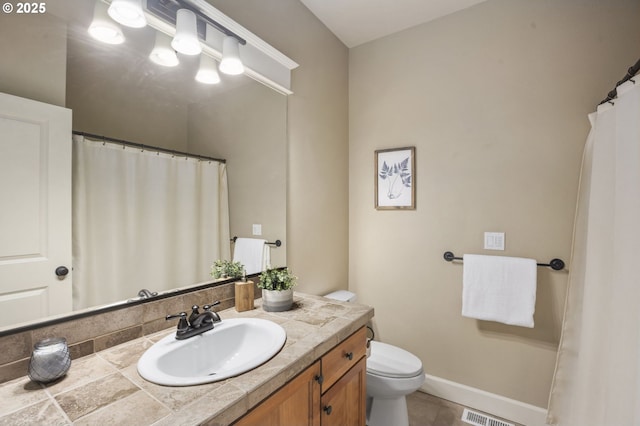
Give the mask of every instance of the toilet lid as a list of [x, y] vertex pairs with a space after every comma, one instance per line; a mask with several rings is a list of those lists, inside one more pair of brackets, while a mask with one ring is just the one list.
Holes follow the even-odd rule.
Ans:
[[371, 354], [367, 360], [367, 368], [368, 372], [379, 376], [395, 378], [401, 378], [414, 377], [423, 373], [422, 362], [413, 354], [403, 349], [387, 344], [381, 342], [371, 341]]

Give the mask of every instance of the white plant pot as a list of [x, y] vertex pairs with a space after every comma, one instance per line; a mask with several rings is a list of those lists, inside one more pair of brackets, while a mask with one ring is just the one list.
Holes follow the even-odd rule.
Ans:
[[293, 289], [285, 290], [266, 290], [262, 289], [262, 306], [265, 311], [274, 312], [278, 312], [290, 310], [292, 306], [293, 302]]

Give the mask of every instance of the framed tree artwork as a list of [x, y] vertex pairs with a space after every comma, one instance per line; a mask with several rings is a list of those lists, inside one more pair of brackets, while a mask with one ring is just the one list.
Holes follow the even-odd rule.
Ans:
[[407, 147], [403, 148], [395, 148], [379, 150], [375, 150], [375, 174], [374, 178], [375, 186], [375, 208], [378, 210], [393, 210], [398, 209], [411, 210], [415, 210], [415, 147]]

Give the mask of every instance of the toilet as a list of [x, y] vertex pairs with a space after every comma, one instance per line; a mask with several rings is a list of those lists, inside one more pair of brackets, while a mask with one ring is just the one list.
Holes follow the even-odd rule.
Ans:
[[[409, 352], [393, 345], [375, 341], [370, 341], [370, 354], [367, 359], [366, 389], [367, 399], [366, 417], [368, 426], [408, 426], [408, 416], [406, 400], [407, 395], [419, 389], [425, 381], [425, 377], [421, 360]], [[323, 296], [330, 299], [348, 302], [353, 302], [357, 299], [354, 293], [344, 290], [340, 290]]]

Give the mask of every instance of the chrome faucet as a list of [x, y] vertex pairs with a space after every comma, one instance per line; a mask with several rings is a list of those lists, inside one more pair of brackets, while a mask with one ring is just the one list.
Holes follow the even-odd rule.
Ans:
[[176, 335], [176, 340], [183, 340], [203, 333], [214, 328], [214, 324], [221, 321], [219, 314], [210, 310], [214, 306], [221, 303], [217, 301], [211, 304], [203, 306], [203, 312], [199, 312], [199, 305], [192, 305], [192, 311], [188, 318], [186, 312], [181, 312], [178, 314], [166, 316], [166, 320], [180, 318], [177, 328]]
[[138, 297], [145, 299], [159, 295], [158, 294], [158, 292], [152, 292], [147, 289], [141, 289], [138, 293]]

